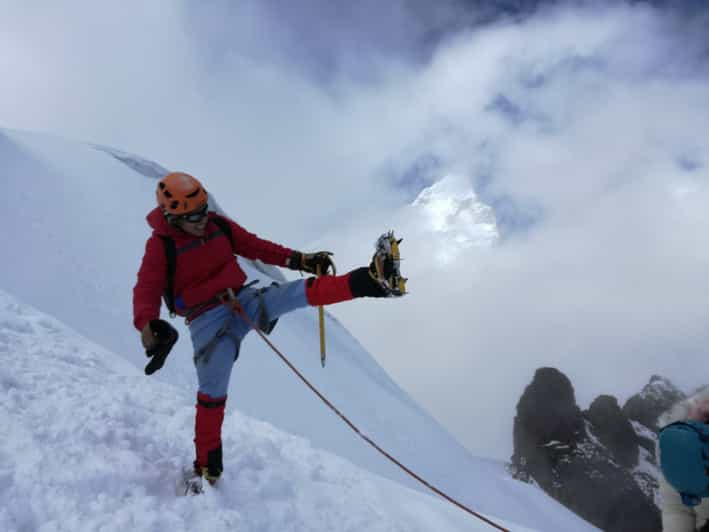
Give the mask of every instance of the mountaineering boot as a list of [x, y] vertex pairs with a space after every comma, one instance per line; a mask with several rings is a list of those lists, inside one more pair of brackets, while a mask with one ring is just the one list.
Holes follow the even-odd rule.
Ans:
[[[219, 447], [213, 450], [209, 451], [208, 455], [207, 466], [201, 466], [201, 475], [212, 487], [216, 484], [220, 477], [223, 471], [222, 450], [221, 444]], [[195, 462], [195, 468], [199, 467]]]
[[397, 239], [392, 230], [381, 235], [378, 239], [375, 246], [376, 250], [369, 267], [369, 276], [380, 285], [386, 296], [391, 297], [397, 297], [406, 294], [406, 283], [407, 279], [401, 276], [400, 267], [400, 261], [399, 244], [404, 239]]

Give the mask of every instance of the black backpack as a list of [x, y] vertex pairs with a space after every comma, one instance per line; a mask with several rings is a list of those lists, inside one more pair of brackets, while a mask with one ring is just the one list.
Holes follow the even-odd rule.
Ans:
[[[162, 240], [164, 245], [167, 265], [166, 287], [163, 296], [164, 301], [169, 311], [171, 317], [176, 317], [176, 312], [174, 290], [174, 279], [176, 267], [177, 256], [183, 252], [193, 248], [195, 244], [189, 244], [177, 249], [174, 241], [171, 237], [164, 235], [158, 235]], [[218, 231], [210, 235], [209, 239], [224, 235], [232, 242], [232, 235], [231, 228], [228, 221], [222, 217], [217, 215], [210, 219], [219, 227]]]

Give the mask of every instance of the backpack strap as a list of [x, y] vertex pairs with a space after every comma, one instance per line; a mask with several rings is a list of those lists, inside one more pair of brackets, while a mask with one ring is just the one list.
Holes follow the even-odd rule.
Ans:
[[220, 229], [227, 238], [231, 242], [232, 251], [234, 246], [233, 244], [231, 227], [228, 220], [219, 215], [215, 215], [212, 220]]
[[164, 245], [166, 260], [166, 286], [163, 294], [163, 298], [168, 309], [171, 318], [175, 318], [176, 314], [174, 292], [174, 279], [176, 268], [176, 262], [177, 252], [174, 240], [170, 236], [159, 235]]

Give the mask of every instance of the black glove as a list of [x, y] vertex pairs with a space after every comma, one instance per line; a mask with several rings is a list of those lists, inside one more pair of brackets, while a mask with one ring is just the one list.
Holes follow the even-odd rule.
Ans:
[[312, 274], [317, 274], [317, 267], [320, 266], [320, 275], [325, 275], [329, 274], [329, 270], [332, 269], [332, 275], [336, 275], [336, 268], [334, 263], [330, 257], [334, 254], [327, 251], [321, 251], [314, 253], [302, 253], [298, 251], [294, 251], [288, 261], [288, 268], [301, 271]]
[[149, 326], [152, 333], [153, 341], [152, 345], [146, 351], [146, 356], [151, 358], [150, 362], [146, 365], [145, 370], [146, 375], [151, 375], [162, 367], [169, 353], [179, 337], [178, 331], [167, 322], [163, 320], [158, 319], [151, 320]]

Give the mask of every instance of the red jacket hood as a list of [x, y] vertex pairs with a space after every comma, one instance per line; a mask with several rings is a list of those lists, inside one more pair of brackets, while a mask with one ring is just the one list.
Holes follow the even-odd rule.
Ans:
[[157, 235], [175, 236], [176, 230], [168, 224], [166, 219], [162, 211], [158, 206], [148, 213], [146, 219], [149, 225]]

